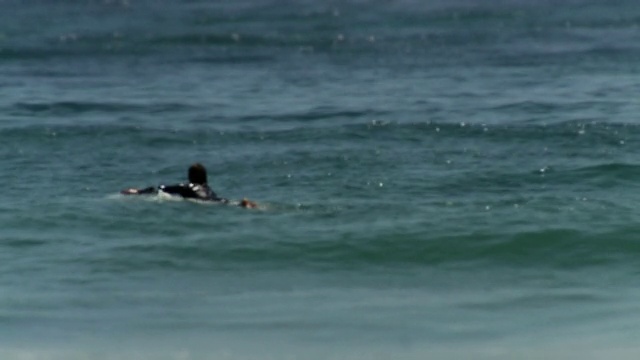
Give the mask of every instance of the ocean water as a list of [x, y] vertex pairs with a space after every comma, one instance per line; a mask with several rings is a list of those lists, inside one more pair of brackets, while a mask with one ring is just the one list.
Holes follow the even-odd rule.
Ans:
[[[640, 353], [640, 158], [640, 19], [635, 1], [404, 0], [285, 1], [281, 0], [204, 1], [86, 0], [36, 1], [0, 0], [0, 185], [0, 359], [605, 359], [636, 359]], [[189, 164], [200, 161], [208, 168], [211, 185], [220, 196], [257, 200], [260, 209], [118, 195], [122, 188], [183, 182]]]

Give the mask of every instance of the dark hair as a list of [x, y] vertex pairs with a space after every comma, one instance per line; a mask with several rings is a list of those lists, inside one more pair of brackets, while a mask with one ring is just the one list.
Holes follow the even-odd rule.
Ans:
[[195, 163], [189, 167], [188, 174], [188, 178], [190, 183], [198, 184], [202, 185], [207, 183], [207, 175], [205, 167], [201, 164], [199, 163]]

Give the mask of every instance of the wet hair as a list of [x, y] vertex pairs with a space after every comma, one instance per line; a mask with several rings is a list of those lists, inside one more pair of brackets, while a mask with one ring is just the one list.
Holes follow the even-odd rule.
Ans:
[[189, 167], [188, 174], [188, 178], [190, 183], [197, 184], [206, 184], [207, 182], [207, 175], [205, 167], [203, 165], [199, 163], [195, 163]]

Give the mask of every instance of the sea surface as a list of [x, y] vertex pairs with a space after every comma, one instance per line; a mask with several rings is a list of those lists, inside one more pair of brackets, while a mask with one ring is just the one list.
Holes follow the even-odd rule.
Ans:
[[[242, 0], [234, 1], [172, 0], [0, 0], [0, 360], [418, 359], [638, 359], [640, 352], [640, 16], [637, 1], [545, 0]], [[118, 194], [121, 189], [184, 182], [188, 166], [197, 161], [208, 167], [210, 184], [221, 197], [257, 200], [259, 209]]]

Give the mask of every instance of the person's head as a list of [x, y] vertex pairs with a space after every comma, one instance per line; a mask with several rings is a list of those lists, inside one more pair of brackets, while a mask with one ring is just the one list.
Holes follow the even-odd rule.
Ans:
[[207, 175], [205, 167], [203, 165], [199, 163], [195, 163], [189, 167], [188, 174], [188, 178], [190, 183], [197, 184], [206, 184], [207, 182]]

